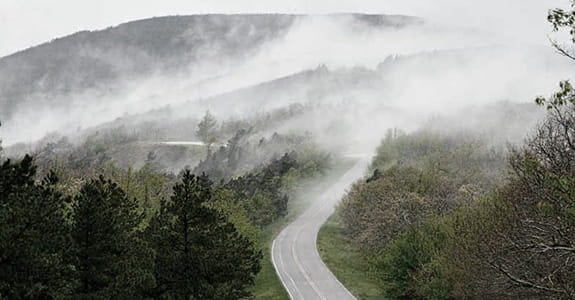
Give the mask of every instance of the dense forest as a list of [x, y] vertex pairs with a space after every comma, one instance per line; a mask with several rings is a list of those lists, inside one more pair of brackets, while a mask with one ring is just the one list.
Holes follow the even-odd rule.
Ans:
[[[159, 159], [157, 152], [143, 153], [138, 167], [111, 154], [129, 143], [136, 149], [138, 134], [126, 134], [124, 128], [107, 128], [87, 136], [77, 145], [64, 138], [53, 142], [41, 143], [34, 156], [26, 155], [20, 158], [3, 158], [0, 170], [0, 236], [0, 298], [13, 299], [135, 299], [235, 299], [248, 297], [256, 276], [261, 268], [262, 252], [261, 231], [287, 214], [289, 200], [306, 181], [326, 175], [332, 164], [330, 156], [319, 150], [307, 136], [271, 134], [268, 141], [258, 133], [258, 118], [243, 122], [247, 129], [239, 129], [225, 144], [220, 141], [231, 127], [218, 121], [208, 112], [197, 124], [196, 135], [207, 144], [187, 147], [181, 146], [162, 150], [165, 155], [183, 147], [185, 157], [202, 157], [193, 169], [182, 165], [177, 173], [170, 172], [161, 161], [177, 164], [179, 160], [170, 157]], [[216, 149], [212, 145], [217, 140], [220, 146]]]
[[[368, 271], [378, 279], [385, 299], [573, 299], [575, 295], [575, 222], [574, 207], [575, 175], [574, 171], [575, 143], [575, 94], [570, 82], [561, 82], [560, 91], [548, 98], [538, 98], [535, 102], [548, 110], [545, 119], [535, 128], [522, 145], [512, 147], [507, 151], [489, 145], [477, 131], [456, 132], [439, 132], [432, 126], [407, 134], [400, 131], [390, 131], [379, 147], [371, 166], [371, 176], [355, 185], [344, 199], [339, 211], [347, 235], [373, 268]], [[566, 26], [574, 39], [575, 12], [555, 10], [548, 16], [556, 30]], [[555, 45], [569, 60], [574, 58], [570, 49]]]

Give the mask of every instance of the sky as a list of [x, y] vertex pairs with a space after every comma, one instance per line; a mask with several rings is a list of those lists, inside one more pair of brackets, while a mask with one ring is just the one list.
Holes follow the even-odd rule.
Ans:
[[384, 0], [195, 0], [105, 0], [89, 1], [67, 0], [0, 0], [0, 57], [82, 30], [97, 30], [129, 21], [157, 16], [211, 13], [303, 13], [319, 14], [337, 12], [355, 12], [416, 15], [443, 26], [478, 28], [484, 31], [496, 32], [504, 37], [530, 43], [542, 44], [548, 43], [547, 36], [550, 32], [550, 28], [546, 21], [547, 10], [557, 7], [568, 7], [570, 0]]

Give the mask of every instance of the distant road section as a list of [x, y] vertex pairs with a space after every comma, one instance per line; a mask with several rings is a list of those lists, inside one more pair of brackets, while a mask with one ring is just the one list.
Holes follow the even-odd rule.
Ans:
[[334, 299], [338, 300], [351, 299], [356, 299], [338, 280], [321, 260], [316, 244], [317, 237], [320, 227], [334, 211], [336, 205], [354, 181], [362, 177], [370, 161], [370, 157], [363, 157], [347, 172], [343, 175], [341, 179], [317, 199], [313, 203], [305, 212], [292, 223], [282, 230], [272, 243], [272, 260], [277, 273], [289, 294], [291, 299]]
[[200, 141], [167, 141], [165, 142], [160, 142], [157, 144], [168, 145], [172, 145], [193, 146], [203, 146], [206, 144]]

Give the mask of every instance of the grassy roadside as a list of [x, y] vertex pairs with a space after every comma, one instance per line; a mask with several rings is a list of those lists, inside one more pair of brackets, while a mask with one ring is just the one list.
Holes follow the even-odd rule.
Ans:
[[306, 184], [297, 195], [290, 200], [288, 209], [289, 213], [286, 217], [281, 219], [265, 228], [260, 235], [261, 246], [264, 256], [262, 260], [262, 268], [256, 277], [255, 284], [251, 290], [255, 299], [271, 299], [269, 300], [283, 299], [287, 300], [289, 297], [277, 275], [271, 261], [271, 245], [274, 238], [281, 229], [292, 221], [309, 206], [310, 200], [315, 198], [322, 194], [324, 190], [337, 182], [343, 174], [351, 168], [355, 162], [353, 159], [348, 161], [341, 161], [331, 170], [330, 175], [324, 177], [317, 181]]
[[320, 255], [325, 263], [346, 288], [347, 287], [357, 299], [383, 299], [381, 285], [375, 276], [369, 272], [369, 265], [367, 261], [356, 248], [354, 248], [349, 239], [345, 237], [338, 213], [336, 211], [321, 228], [318, 237], [318, 248]]
[[255, 283], [251, 290], [255, 299], [285, 300], [289, 299], [289, 297], [277, 275], [271, 260], [271, 244], [277, 232], [279, 232], [285, 221], [283, 219], [271, 225], [261, 232], [260, 239], [262, 242], [261, 248], [263, 252], [262, 267], [256, 278]]

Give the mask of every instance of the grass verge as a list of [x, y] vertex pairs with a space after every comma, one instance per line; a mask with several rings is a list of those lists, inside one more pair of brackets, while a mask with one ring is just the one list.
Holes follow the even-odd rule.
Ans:
[[268, 226], [260, 233], [261, 248], [263, 252], [264, 256], [261, 263], [262, 267], [256, 278], [254, 286], [251, 289], [254, 299], [287, 300], [289, 297], [277, 275], [271, 260], [271, 244], [277, 233], [285, 226], [296, 218], [308, 207], [311, 202], [310, 200], [315, 198], [322, 194], [324, 190], [337, 182], [345, 172], [351, 168], [355, 162], [354, 160], [347, 160], [343, 161], [339, 161], [337, 165], [331, 170], [330, 174], [316, 181], [309, 182], [298, 192], [290, 200], [288, 210], [289, 212], [287, 216]]
[[355, 296], [359, 299], [373, 300], [374, 299], [384, 299], [382, 295], [382, 286], [374, 275], [369, 272], [369, 263], [360, 252], [343, 233], [343, 227], [338, 213], [336, 211], [321, 228], [318, 237], [318, 249], [323, 261], [346, 288]]
[[262, 267], [256, 278], [255, 283], [251, 290], [253, 295], [254, 299], [287, 300], [289, 297], [277, 275], [277, 274], [271, 261], [271, 244], [276, 234], [284, 224], [286, 220], [280, 220], [273, 224], [269, 225], [266, 229], [261, 232], [259, 241], [262, 241], [261, 248], [263, 252]]

